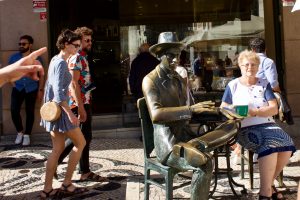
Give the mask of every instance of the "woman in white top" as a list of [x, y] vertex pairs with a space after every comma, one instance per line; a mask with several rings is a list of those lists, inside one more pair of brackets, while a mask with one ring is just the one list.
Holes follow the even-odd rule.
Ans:
[[233, 107], [236, 105], [248, 105], [248, 116], [241, 123], [242, 127], [237, 137], [237, 142], [246, 148], [258, 154], [258, 160], [260, 175], [260, 192], [259, 199], [263, 200], [274, 199], [283, 199], [282, 194], [277, 193], [274, 186], [274, 181], [287, 163], [292, 154], [296, 150], [293, 142], [289, 135], [282, 130], [275, 122], [272, 117], [277, 114], [278, 110], [277, 102], [270, 85], [267, 80], [257, 78], [256, 75], [260, 61], [258, 56], [253, 52], [246, 50], [239, 54], [238, 63], [241, 70], [242, 76], [229, 82], [223, 95], [221, 107]]

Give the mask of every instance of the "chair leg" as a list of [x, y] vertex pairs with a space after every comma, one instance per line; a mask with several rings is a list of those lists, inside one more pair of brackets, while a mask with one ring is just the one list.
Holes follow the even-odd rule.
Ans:
[[277, 179], [279, 183], [279, 187], [283, 187], [283, 170], [282, 170], [277, 178]]
[[174, 175], [173, 173], [169, 173], [165, 176], [166, 192], [166, 200], [172, 200], [173, 198], [173, 181]]
[[144, 179], [145, 179], [144, 182], [144, 200], [149, 200], [149, 193], [150, 185], [148, 181], [150, 178], [150, 170], [145, 167], [145, 169], [144, 174], [145, 172]]
[[254, 171], [253, 168], [253, 157], [254, 153], [250, 151], [248, 151], [248, 164], [249, 174], [250, 188], [253, 189]]
[[244, 147], [241, 147], [241, 179], [244, 179], [244, 166], [245, 162], [244, 155], [244, 151], [245, 151]]

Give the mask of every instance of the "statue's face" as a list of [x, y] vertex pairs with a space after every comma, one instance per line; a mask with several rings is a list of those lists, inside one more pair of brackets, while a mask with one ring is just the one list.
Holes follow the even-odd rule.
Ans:
[[168, 65], [170, 68], [171, 69], [175, 70], [177, 65], [178, 65], [179, 61], [180, 49], [176, 48], [171, 48], [167, 50], [164, 54], [164, 55], [167, 59]]

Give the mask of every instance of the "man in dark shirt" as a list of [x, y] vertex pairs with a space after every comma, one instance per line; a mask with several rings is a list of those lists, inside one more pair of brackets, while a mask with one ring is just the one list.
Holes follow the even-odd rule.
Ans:
[[[21, 142], [24, 147], [30, 145], [30, 136], [32, 129], [34, 121], [35, 102], [37, 97], [41, 99], [43, 95], [44, 81], [44, 77], [40, 75], [38, 81], [32, 79], [28, 77], [24, 77], [14, 82], [11, 97], [11, 112], [12, 120], [16, 128], [17, 132], [17, 137], [14, 144], [20, 144]], [[13, 64], [22, 58], [30, 54], [33, 44], [33, 38], [28, 35], [22, 35], [19, 40], [19, 52], [12, 55], [9, 60], [9, 64]], [[26, 125], [25, 132], [24, 131], [22, 123], [22, 119], [20, 113], [21, 107], [24, 100], [25, 100], [26, 121]], [[39, 56], [36, 61], [41, 64], [43, 62]]]
[[193, 65], [193, 74], [198, 77], [202, 77], [203, 75], [204, 59], [202, 55], [202, 52], [199, 52], [197, 57], [194, 61], [192, 65]]
[[156, 67], [159, 63], [159, 61], [153, 56], [149, 53], [149, 46], [146, 42], [140, 46], [139, 51], [140, 52], [138, 56], [132, 61], [130, 73], [129, 78], [130, 89], [132, 93], [136, 99], [143, 97], [142, 88], [142, 82], [144, 77]]
[[193, 73], [195, 77], [195, 84], [196, 84], [194, 89], [197, 90], [199, 90], [201, 86], [202, 88], [204, 77], [204, 62], [203, 53], [201, 52], [199, 52], [197, 57], [192, 64]]

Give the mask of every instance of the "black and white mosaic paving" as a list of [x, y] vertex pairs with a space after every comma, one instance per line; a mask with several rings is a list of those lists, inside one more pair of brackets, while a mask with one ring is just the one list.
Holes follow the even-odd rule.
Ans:
[[[98, 183], [92, 182], [78, 183], [79, 176], [76, 171], [73, 176], [74, 184], [78, 186], [86, 187], [90, 190], [83, 194], [63, 198], [63, 199], [74, 200], [80, 199], [97, 200], [140, 200], [144, 199], [143, 169], [144, 161], [142, 143], [137, 139], [103, 139], [97, 138], [92, 141], [90, 155], [91, 170], [96, 173], [109, 178], [110, 183]], [[46, 141], [36, 142], [27, 148], [9, 143], [1, 140], [0, 145], [1, 152], [0, 153], [0, 200], [32, 200], [39, 199], [39, 194], [43, 187], [45, 172], [45, 168], [44, 163], [51, 151], [51, 144]], [[290, 163], [284, 170], [284, 188], [280, 189], [287, 199], [296, 199], [297, 185], [300, 178], [300, 153], [297, 151]], [[246, 173], [246, 179], [242, 180], [239, 178], [240, 166], [232, 165], [234, 172], [234, 180], [239, 183], [244, 184], [248, 190], [248, 194], [240, 196], [240, 199], [257, 199], [259, 183], [259, 177], [257, 167], [254, 176], [254, 189], [249, 191], [249, 180]], [[190, 191], [189, 187], [190, 179], [182, 176], [176, 176], [174, 183], [174, 199], [190, 199]], [[212, 199], [238, 199], [232, 193], [226, 176], [221, 176], [218, 180], [217, 189]], [[165, 191], [151, 185], [150, 194], [150, 200], [159, 200], [164, 199]], [[60, 188], [66, 169], [66, 159], [64, 163], [58, 167], [58, 173], [59, 179], [53, 182], [54, 188]], [[220, 160], [221, 166], [224, 165], [224, 161]], [[236, 188], [237, 191], [240, 195], [240, 188]]]

